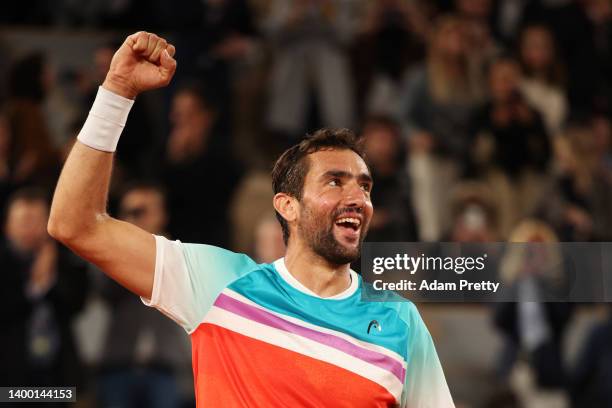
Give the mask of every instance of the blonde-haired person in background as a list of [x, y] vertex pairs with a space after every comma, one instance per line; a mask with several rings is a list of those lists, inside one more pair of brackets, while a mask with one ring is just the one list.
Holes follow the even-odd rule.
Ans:
[[464, 21], [453, 15], [437, 17], [429, 34], [426, 62], [409, 73], [402, 94], [399, 120], [403, 125], [408, 142], [409, 157], [407, 163], [412, 185], [415, 211], [420, 229], [420, 240], [437, 241], [450, 225], [450, 188], [462, 173], [462, 166], [470, 145], [470, 120], [476, 104], [481, 100], [483, 79], [479, 71], [473, 69], [465, 38]]
[[517, 302], [506, 302], [497, 304], [494, 319], [495, 325], [504, 337], [504, 348], [501, 355], [500, 367], [501, 373], [510, 383], [511, 387], [526, 408], [562, 408], [568, 406], [566, 391], [567, 382], [562, 355], [562, 346], [563, 336], [572, 315], [573, 308], [572, 304], [563, 302], [546, 302], [546, 292], [562, 289], [564, 282], [562, 256], [556, 234], [548, 224], [536, 219], [526, 219], [519, 223], [511, 233], [508, 247], [500, 262], [500, 278], [516, 291]]

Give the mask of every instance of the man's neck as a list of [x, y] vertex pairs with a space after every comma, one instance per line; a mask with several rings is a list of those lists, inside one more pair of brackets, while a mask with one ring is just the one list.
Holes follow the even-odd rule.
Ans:
[[323, 298], [331, 297], [343, 292], [351, 286], [350, 264], [338, 265], [332, 264], [309, 249], [297, 248], [297, 246], [289, 245], [284, 259], [286, 267], [290, 274], [300, 282], [304, 286], [319, 296]]

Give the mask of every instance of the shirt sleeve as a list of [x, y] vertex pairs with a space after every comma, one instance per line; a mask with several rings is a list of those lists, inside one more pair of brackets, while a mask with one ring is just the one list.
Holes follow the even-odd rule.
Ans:
[[409, 302], [409, 314], [408, 319], [410, 326], [407, 369], [401, 407], [406, 408], [455, 408], [454, 404], [432, 338], [415, 305]]
[[199, 244], [185, 244], [178, 241], [171, 241], [161, 236], [155, 236], [156, 244], [156, 257], [153, 288], [151, 299], [141, 298], [145, 305], [156, 308], [180, 325], [190, 334], [197, 328], [221, 291], [232, 282], [255, 268], [257, 264], [250, 258], [243, 254], [238, 254], [215, 246]]

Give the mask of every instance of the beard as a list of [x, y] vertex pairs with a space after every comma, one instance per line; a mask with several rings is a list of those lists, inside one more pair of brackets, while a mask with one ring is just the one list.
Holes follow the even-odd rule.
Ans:
[[[354, 248], [350, 248], [343, 245], [336, 239], [333, 229], [335, 224], [334, 221], [344, 211], [341, 209], [336, 210], [326, 221], [324, 217], [319, 216], [307, 207], [303, 207], [301, 214], [301, 221], [298, 227], [299, 234], [314, 252], [329, 262], [336, 265], [342, 265], [351, 263], [360, 257], [360, 244]], [[360, 232], [359, 243], [363, 242], [367, 231], [367, 225], [363, 224]]]

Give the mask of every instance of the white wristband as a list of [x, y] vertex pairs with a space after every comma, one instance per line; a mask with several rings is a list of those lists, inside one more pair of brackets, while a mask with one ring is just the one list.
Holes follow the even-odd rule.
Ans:
[[87, 119], [77, 138], [82, 143], [94, 149], [106, 152], [115, 152], [120, 136], [127, 120], [128, 115], [134, 101], [116, 94], [100, 86], [95, 100], [90, 111]]

